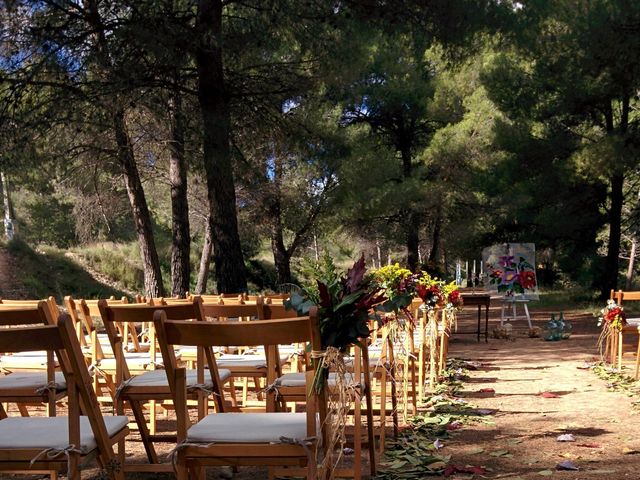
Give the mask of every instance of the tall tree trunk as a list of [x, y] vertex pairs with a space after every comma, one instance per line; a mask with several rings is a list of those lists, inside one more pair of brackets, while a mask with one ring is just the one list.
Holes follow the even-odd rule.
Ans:
[[171, 279], [172, 279], [171, 296], [185, 297], [189, 289], [190, 275], [190, 239], [189, 216], [187, 189], [187, 171], [184, 150], [184, 120], [180, 93], [176, 92], [172, 98], [170, 115], [171, 121], [170, 164], [169, 175], [171, 190], [172, 230]]
[[210, 218], [208, 216], [205, 227], [205, 233], [198, 274], [197, 283], [195, 289], [195, 293], [199, 295], [205, 293], [209, 272], [213, 241], [212, 236], [212, 226]]
[[284, 243], [282, 224], [281, 223], [280, 218], [276, 219], [272, 218], [273, 224], [271, 234], [271, 242], [275, 265], [278, 285], [289, 283], [292, 283], [292, 278], [290, 264], [291, 257]]
[[432, 263], [437, 264], [440, 256], [440, 242], [442, 227], [442, 210], [441, 205], [438, 205], [435, 218], [433, 231], [432, 236], [432, 247], [428, 258], [428, 262]]
[[[419, 237], [420, 219], [418, 215], [412, 207], [408, 207], [404, 213], [406, 217], [405, 226], [407, 254], [407, 262], [408, 268], [412, 271], [416, 271], [419, 266], [419, 257], [418, 253], [419, 243]], [[408, 146], [401, 146], [400, 151], [402, 160], [403, 172], [403, 177], [408, 180], [412, 175], [412, 159], [411, 148]]]
[[2, 190], [3, 204], [4, 209], [3, 222], [5, 234], [6, 239], [10, 241], [13, 240], [15, 234], [13, 220], [12, 211], [9, 193], [9, 188], [8, 181], [6, 175], [4, 171], [0, 171], [0, 181]]
[[159, 261], [153, 235], [151, 218], [134, 156], [133, 148], [127, 130], [124, 110], [118, 110], [114, 116], [114, 131], [118, 148], [117, 153], [118, 160], [123, 169], [128, 196], [132, 210], [143, 264], [145, 293], [149, 297], [160, 297], [165, 296]]
[[607, 256], [605, 262], [605, 268], [601, 296], [603, 298], [609, 298], [610, 290], [617, 289], [617, 283], [619, 271], [619, 260], [621, 237], [621, 223], [623, 200], [623, 184], [624, 178], [623, 174], [619, 172], [615, 172], [610, 178], [611, 188], [611, 201], [609, 215], [609, 221], [610, 229], [607, 250]]
[[199, 0], [196, 27], [199, 42], [196, 57], [198, 77], [198, 96], [203, 122], [203, 149], [210, 211], [213, 230], [213, 247], [218, 292], [223, 293], [246, 291], [246, 275], [237, 224], [236, 200], [230, 149], [230, 120], [229, 97], [224, 82], [221, 38], [222, 34], [222, 0]]

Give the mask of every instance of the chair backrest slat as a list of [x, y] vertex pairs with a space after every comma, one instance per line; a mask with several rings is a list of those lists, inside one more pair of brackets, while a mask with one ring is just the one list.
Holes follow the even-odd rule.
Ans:
[[265, 320], [258, 322], [204, 322], [195, 324], [190, 322], [168, 320], [165, 324], [166, 338], [169, 344], [178, 345], [203, 346], [209, 345], [222, 346], [234, 346], [240, 343], [244, 345], [274, 345], [303, 342], [308, 340], [311, 334], [309, 328], [309, 317], [297, 317], [291, 319]]
[[2, 329], [0, 336], [0, 351], [10, 353], [46, 350], [53, 350], [63, 348], [55, 325], [43, 325], [41, 322], [40, 326], [31, 326], [19, 328]]

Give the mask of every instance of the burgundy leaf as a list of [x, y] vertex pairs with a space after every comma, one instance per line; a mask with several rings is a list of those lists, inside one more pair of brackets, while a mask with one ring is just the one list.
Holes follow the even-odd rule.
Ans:
[[546, 398], [558, 398], [561, 396], [552, 392], [542, 392], [540, 395], [541, 397]]
[[450, 476], [456, 473], [468, 473], [480, 475], [484, 475], [486, 473], [486, 469], [481, 466], [473, 466], [469, 465], [465, 466], [453, 465], [448, 465], [444, 471], [444, 476]]
[[320, 299], [320, 306], [324, 308], [328, 308], [332, 306], [331, 296], [330, 295], [327, 287], [323, 282], [317, 281], [318, 288]]
[[359, 260], [355, 262], [353, 266], [347, 271], [347, 275], [346, 280], [344, 284], [348, 293], [353, 292], [358, 289], [364, 277], [366, 271], [366, 267], [365, 263], [364, 254], [362, 254]]

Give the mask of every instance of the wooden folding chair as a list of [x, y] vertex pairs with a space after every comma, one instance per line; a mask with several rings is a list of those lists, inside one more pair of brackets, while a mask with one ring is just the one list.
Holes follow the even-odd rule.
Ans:
[[[175, 452], [177, 476], [179, 480], [187, 479], [189, 470], [200, 476], [203, 468], [210, 465], [265, 465], [271, 467], [270, 478], [280, 472], [274, 468], [288, 466], [287, 474], [316, 479], [317, 451], [318, 441], [327, 425], [325, 421], [326, 407], [324, 387], [320, 392], [308, 391], [305, 413], [266, 412], [262, 413], [212, 413], [191, 427], [186, 408], [186, 374], [184, 368], [178, 368], [173, 345], [191, 345], [209, 349], [213, 346], [231, 346], [239, 344], [265, 345], [267, 350], [267, 378], [276, 379], [277, 353], [273, 347], [281, 343], [311, 342], [315, 351], [321, 348], [317, 319], [317, 309], [313, 308], [307, 317], [278, 320], [267, 320], [256, 322], [188, 322], [167, 320], [164, 311], [155, 312], [154, 320], [168, 378], [176, 408], [178, 432], [178, 442]], [[307, 384], [311, 385], [314, 372], [310, 370]]]
[[[76, 337], [72, 320], [64, 313], [56, 325], [50, 325], [4, 328], [0, 329], [0, 351], [13, 352], [38, 351], [44, 349], [54, 349], [66, 378], [69, 416], [49, 417], [12, 417], [0, 421], [0, 470], [14, 472], [19, 471], [30, 474], [66, 470], [69, 479], [76, 480], [81, 478], [80, 465], [93, 456], [97, 459], [98, 463], [112, 479], [124, 479], [124, 475], [118, 464], [123, 462], [124, 456], [123, 442], [128, 432], [126, 417], [102, 417], [94, 392], [89, 388], [90, 382], [79, 343]], [[118, 443], [118, 455], [114, 454], [113, 446]]]
[[[55, 416], [56, 410], [56, 401], [62, 399], [66, 394], [66, 383], [62, 372], [56, 372], [57, 363], [51, 349], [28, 353], [32, 354], [18, 353], [0, 356], [0, 367], [9, 374], [0, 376], [0, 419], [7, 417], [7, 413], [2, 403], [16, 403], [22, 416], [29, 416], [26, 404], [33, 404], [46, 403], [48, 416]], [[11, 328], [21, 325], [53, 325], [53, 319], [49, 305], [43, 300], [34, 305], [20, 306], [12, 303], [9, 307], [0, 303], [0, 328]]]
[[[248, 397], [248, 379], [252, 378], [259, 397], [262, 389], [260, 381], [266, 377], [266, 360], [264, 352], [251, 350], [246, 345], [240, 344], [231, 347], [240, 353], [220, 353], [217, 359], [218, 367], [230, 370], [234, 378], [242, 379], [242, 389], [241, 402], [243, 407], [247, 407]], [[261, 320], [265, 318], [265, 311], [261, 296], [254, 302], [247, 302], [240, 300], [230, 302], [226, 299], [213, 303], [204, 303], [203, 306], [205, 315], [208, 320], [221, 322]], [[282, 354], [277, 369], [282, 372], [282, 365], [291, 357], [287, 354]]]
[[[357, 480], [362, 478], [362, 466], [361, 462], [363, 445], [363, 437], [362, 418], [366, 416], [366, 445], [369, 456], [370, 475], [376, 476], [375, 431], [373, 415], [373, 405], [371, 393], [371, 363], [369, 359], [366, 340], [363, 340], [360, 346], [354, 346], [352, 356], [347, 360], [349, 371], [345, 377], [346, 387], [351, 394], [351, 406], [348, 413], [353, 419], [353, 424], [348, 427], [354, 452], [354, 460], [350, 468], [339, 467], [334, 470], [334, 474], [338, 477], [353, 478]], [[306, 373], [290, 372], [279, 376], [270, 385], [267, 403], [267, 411], [274, 411], [279, 403], [305, 403], [308, 388]], [[330, 372], [327, 381], [327, 395], [330, 397], [336, 393], [338, 380], [336, 372]], [[311, 364], [311, 359], [307, 358], [306, 365]], [[362, 408], [362, 400], [365, 400], [365, 409]], [[384, 430], [384, 424], [380, 424], [381, 429]]]
[[[636, 356], [634, 374], [634, 378], [638, 379], [640, 372], [640, 318], [635, 318], [627, 316], [627, 324], [619, 331], [617, 335], [611, 335], [607, 348], [611, 365], [617, 365], [618, 370], [622, 370], [622, 361], [624, 353], [633, 352]], [[619, 290], [614, 292], [612, 289], [611, 297], [618, 305], [622, 307], [629, 302], [633, 302], [640, 301], [640, 291], [625, 291]], [[633, 347], [627, 348], [624, 342], [625, 336], [633, 335], [636, 344], [634, 349]]]
[[[109, 404], [113, 402], [117, 386], [114, 380], [115, 372], [115, 363], [114, 356], [107, 334], [98, 333], [93, 318], [101, 318], [97, 300], [74, 299], [70, 296], [65, 296], [64, 303], [66, 308], [76, 327], [76, 331], [92, 376], [94, 390], [100, 402]], [[128, 326], [126, 330], [128, 350], [135, 352], [135, 344], [132, 337], [137, 335], [135, 329]], [[119, 305], [128, 304], [126, 297], [116, 301], [113, 297], [105, 301], [112, 305]], [[119, 332], [125, 332], [123, 325], [118, 325]], [[130, 355], [142, 356], [138, 352]], [[104, 392], [105, 388], [108, 393]]]
[[[180, 320], [204, 321], [204, 314], [201, 300], [197, 296], [193, 302], [158, 306], [143, 304], [117, 305], [108, 305], [104, 300], [97, 303], [115, 356], [115, 382], [117, 386], [115, 401], [116, 411], [121, 415], [124, 411], [124, 402], [129, 403], [139, 430], [150, 464], [125, 464], [126, 471], [172, 471], [171, 464], [159, 464], [153, 441], [175, 442], [175, 435], [156, 435], [156, 402], [170, 400], [171, 396], [166, 377], [162, 370], [157, 370], [155, 331], [153, 327], [153, 316], [156, 311], [163, 310], [168, 318]], [[187, 377], [189, 393], [188, 398], [197, 402], [199, 419], [206, 415], [207, 398], [211, 393], [217, 411], [225, 411], [224, 395], [222, 385], [232, 376], [229, 370], [219, 369], [213, 356], [203, 354], [200, 348], [195, 370], [189, 370]], [[115, 325], [119, 323], [140, 324], [150, 324], [150, 347], [147, 358], [140, 365], [139, 358], [136, 364], [131, 363], [131, 358], [126, 355], [122, 347], [122, 342]], [[149, 406], [149, 421], [148, 426], [143, 411], [143, 406], [146, 402]], [[208, 367], [208, 376], [205, 380], [205, 360]]]

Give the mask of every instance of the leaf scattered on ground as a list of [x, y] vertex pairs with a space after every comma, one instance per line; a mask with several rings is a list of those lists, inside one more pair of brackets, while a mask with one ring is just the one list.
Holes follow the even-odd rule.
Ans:
[[485, 450], [485, 449], [481, 447], [477, 447], [467, 452], [468, 455], [476, 455], [484, 452]]
[[509, 454], [509, 451], [507, 450], [500, 450], [496, 451], [490, 452], [490, 455], [494, 457], [503, 457]]
[[579, 467], [574, 464], [573, 462], [569, 460], [565, 460], [557, 464], [556, 467], [557, 470], [574, 471], [578, 471]]
[[454, 465], [448, 465], [444, 471], [444, 476], [450, 476], [456, 473], [470, 473], [476, 475], [484, 475], [487, 471], [485, 467], [481, 466], [472, 466], [468, 465], [464, 466]]
[[561, 396], [552, 392], [542, 392], [539, 396], [543, 397], [544, 398], [558, 398]]
[[577, 447], [592, 448], [596, 449], [598, 448], [602, 448], [602, 446], [598, 444], [592, 443], [579, 443], [581, 444], [576, 444]]

